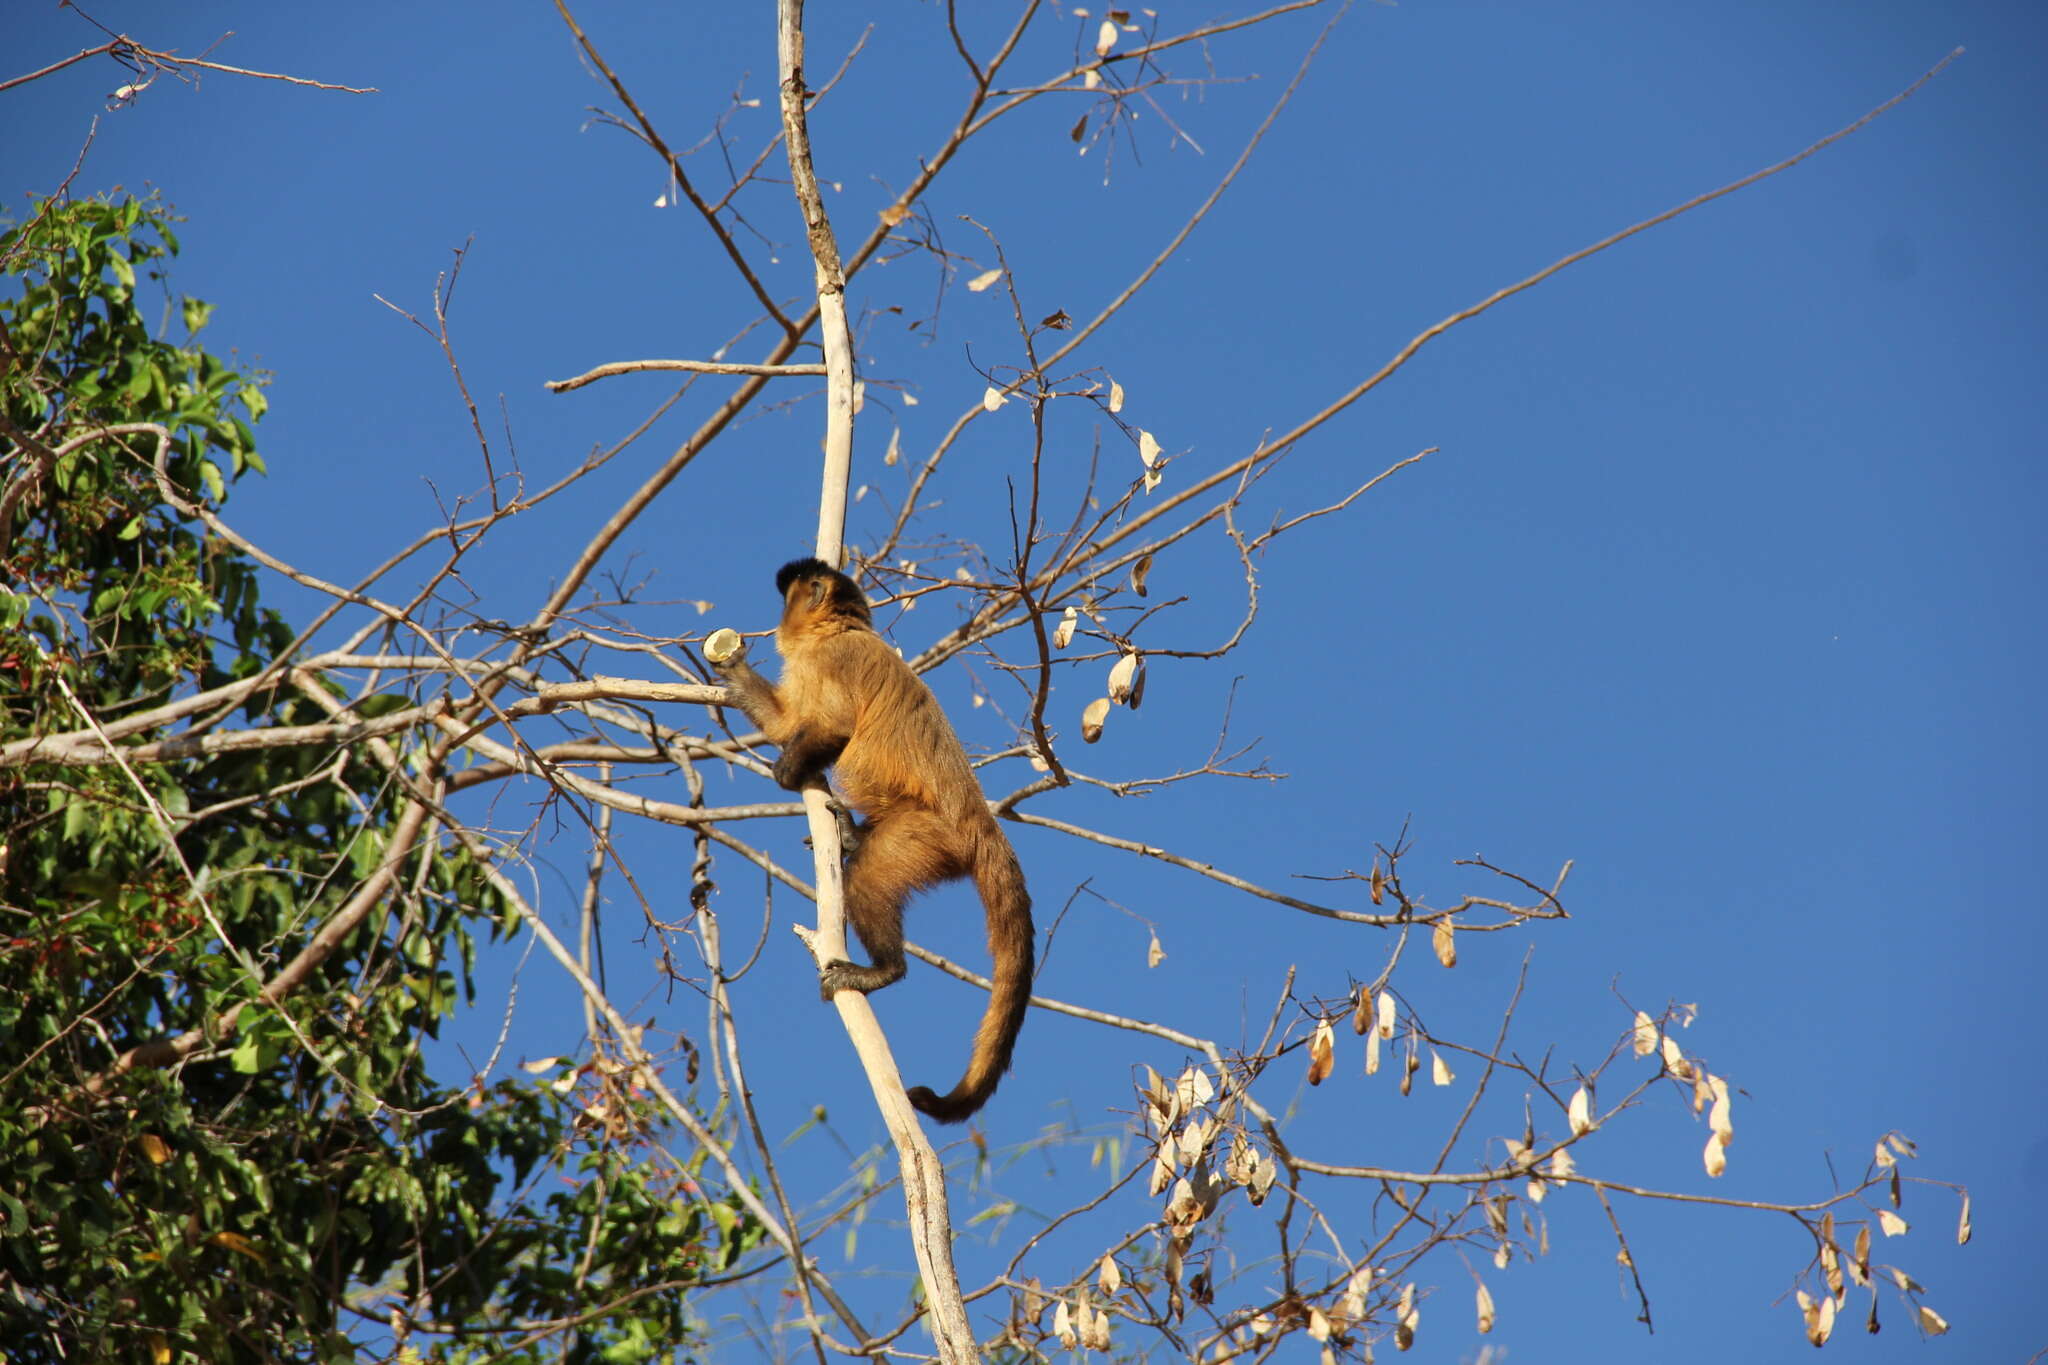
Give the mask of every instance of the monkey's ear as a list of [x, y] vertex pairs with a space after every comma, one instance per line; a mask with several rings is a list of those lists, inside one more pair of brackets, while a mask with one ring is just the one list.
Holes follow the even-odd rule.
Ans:
[[809, 604], [811, 609], [816, 610], [822, 605], [827, 595], [829, 585], [823, 577], [814, 577], [810, 583]]

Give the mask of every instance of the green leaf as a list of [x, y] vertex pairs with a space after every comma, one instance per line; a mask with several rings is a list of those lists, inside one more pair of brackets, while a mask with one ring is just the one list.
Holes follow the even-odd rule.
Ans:
[[232, 1052], [230, 1060], [234, 1070], [242, 1074], [253, 1075], [265, 1069], [260, 1042], [252, 1037], [243, 1039]]
[[77, 840], [92, 826], [92, 811], [85, 801], [74, 794], [63, 798], [63, 836], [66, 841]]
[[244, 1008], [238, 1019], [240, 1036], [230, 1058], [233, 1069], [242, 1074], [254, 1075], [269, 1071], [277, 1062], [293, 1039], [282, 1018], [274, 1011], [252, 1005]]
[[226, 491], [224, 479], [220, 469], [212, 460], [202, 460], [199, 465], [199, 473], [207, 493], [214, 502], [218, 503], [224, 499]]
[[183, 320], [188, 333], [195, 335], [205, 327], [210, 320], [213, 309], [211, 304], [188, 296], [183, 301]]

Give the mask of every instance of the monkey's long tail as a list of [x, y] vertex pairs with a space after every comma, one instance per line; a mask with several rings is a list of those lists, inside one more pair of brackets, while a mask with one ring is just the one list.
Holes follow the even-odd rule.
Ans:
[[1012, 848], [992, 822], [977, 844], [973, 877], [985, 910], [987, 936], [992, 963], [990, 999], [974, 1040], [971, 1058], [964, 1076], [951, 1092], [942, 1096], [921, 1085], [906, 1092], [914, 1107], [941, 1123], [962, 1122], [984, 1105], [1008, 1067], [1029, 1001], [1034, 965], [1034, 932], [1025, 880]]

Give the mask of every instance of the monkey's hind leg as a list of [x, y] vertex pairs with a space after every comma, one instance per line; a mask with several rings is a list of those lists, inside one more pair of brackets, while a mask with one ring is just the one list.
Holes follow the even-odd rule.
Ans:
[[902, 916], [905, 903], [914, 892], [967, 871], [955, 854], [958, 833], [937, 816], [923, 811], [900, 811], [870, 822], [845, 874], [845, 904], [847, 916], [873, 965], [864, 966], [840, 959], [823, 964], [820, 971], [821, 998], [829, 1001], [839, 990], [850, 989], [866, 993], [886, 987], [906, 975]]

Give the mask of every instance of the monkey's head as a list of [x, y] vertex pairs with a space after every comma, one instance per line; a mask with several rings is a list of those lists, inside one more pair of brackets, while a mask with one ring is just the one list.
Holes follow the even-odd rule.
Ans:
[[850, 617], [865, 625], [871, 625], [871, 610], [855, 581], [813, 557], [789, 561], [776, 574], [776, 587], [785, 600], [785, 618], [793, 614], [811, 618], [834, 616]]

